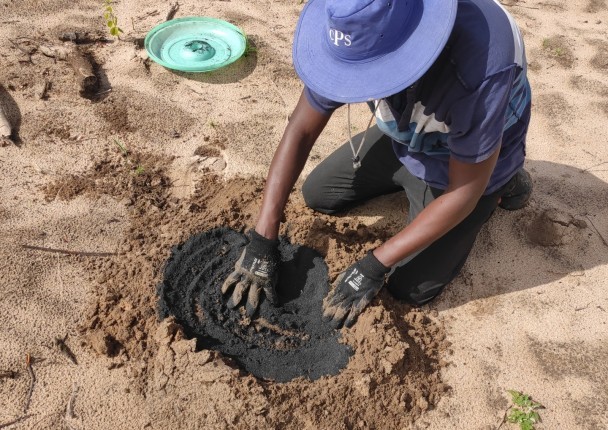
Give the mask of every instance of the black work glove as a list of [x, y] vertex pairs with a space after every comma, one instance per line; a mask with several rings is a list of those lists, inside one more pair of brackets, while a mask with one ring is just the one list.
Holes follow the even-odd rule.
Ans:
[[343, 324], [347, 327], [351, 327], [355, 322], [358, 316], [378, 293], [383, 285], [385, 276], [391, 270], [380, 263], [370, 250], [364, 258], [352, 265], [338, 276], [335, 288], [330, 292], [324, 301], [324, 307], [323, 318], [325, 322], [330, 322], [334, 328], [340, 328]]
[[234, 287], [232, 294], [226, 305], [230, 308], [235, 308], [240, 304], [244, 296], [247, 295], [246, 310], [248, 316], [252, 316], [259, 306], [261, 289], [263, 290], [267, 299], [274, 304], [278, 303], [275, 287], [277, 279], [280, 257], [278, 250], [278, 240], [270, 240], [260, 235], [254, 230], [249, 231], [250, 242], [244, 249], [239, 259], [235, 265], [235, 269], [228, 277], [221, 288], [222, 294], [226, 294]]

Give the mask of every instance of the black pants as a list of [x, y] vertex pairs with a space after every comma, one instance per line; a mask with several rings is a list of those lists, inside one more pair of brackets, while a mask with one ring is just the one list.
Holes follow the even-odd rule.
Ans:
[[[405, 189], [409, 202], [409, 223], [431, 202], [444, 192], [429, 186], [424, 182], [410, 174], [394, 154], [390, 139], [374, 128], [370, 128], [366, 141], [374, 144], [366, 143], [360, 153], [361, 167], [355, 171], [352, 165], [352, 153], [348, 143], [340, 147], [313, 170], [302, 187], [303, 196], [307, 205], [317, 211], [329, 214], [342, 211], [374, 197], [395, 192]], [[423, 250], [399, 262], [393, 269], [388, 278], [387, 287], [393, 296], [415, 305], [421, 305], [429, 301], [439, 294], [447, 284], [455, 278], [462, 268], [471, 250], [482, 225], [488, 220], [496, 208], [505, 186], [495, 193], [482, 197], [473, 211], [468, 217], [450, 231]], [[356, 148], [361, 138], [360, 134], [352, 138]]]

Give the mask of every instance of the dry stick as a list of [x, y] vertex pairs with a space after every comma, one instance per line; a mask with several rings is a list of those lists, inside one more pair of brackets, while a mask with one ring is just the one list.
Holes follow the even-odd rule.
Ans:
[[540, 8], [538, 7], [526, 6], [515, 4], [513, 5], [510, 6], [525, 8], [528, 9], [540, 10]]
[[518, 5], [520, 4], [514, 3], [508, 3], [500, 2], [501, 5], [509, 7], [518, 7], [530, 9], [534, 9], [538, 10], [541, 9], [537, 7]]
[[511, 408], [511, 406], [508, 406], [504, 413], [502, 417], [502, 419], [498, 426], [496, 430], [500, 430], [500, 429], [505, 423], [507, 419], [507, 416], [508, 412]]
[[67, 339], [68, 335], [66, 333], [66, 335], [63, 339], [59, 337], [55, 338], [55, 345], [57, 346], [61, 353], [63, 353], [73, 364], [78, 365], [77, 359], [72, 351], [69, 347], [65, 342]]
[[70, 420], [75, 418], [74, 411], [73, 412], [75, 398], [77, 394], [78, 390], [78, 386], [74, 382], [72, 393], [69, 400], [66, 406], [66, 410], [65, 417], [66, 424], [69, 429], [72, 429], [72, 427], [69, 423]]
[[26, 402], [24, 408], [24, 413], [28, 413], [27, 412], [29, 408], [34, 387], [36, 380], [35, 374], [33, 372], [31, 356], [28, 352], [26, 355], [26, 367], [30, 376], [30, 384], [28, 392], [26, 398]]
[[32, 59], [32, 52], [21, 47], [15, 40], [9, 39], [8, 39], [11, 44], [12, 44], [14, 48], [18, 49], [20, 51], [28, 57], [28, 62], [33, 64]]
[[68, 57], [68, 62], [74, 70], [79, 80], [80, 89], [82, 93], [90, 95], [94, 94], [98, 91], [99, 87], [98, 77], [95, 75], [91, 61], [87, 57], [77, 50], [73, 50]]
[[47, 252], [60, 253], [71, 255], [83, 256], [100, 257], [105, 257], [118, 255], [118, 253], [104, 252], [87, 252], [73, 251], [61, 249], [52, 248], [35, 246], [30, 245], [22, 244], [22, 248], [41, 251]]
[[180, 6], [178, 2], [174, 3], [176, 4], [172, 4], [170, 9], [167, 15], [166, 20], [167, 21], [172, 20], [175, 16]]
[[589, 221], [596, 232], [599, 236], [606, 247], [608, 247], [608, 243], [607, 241], [594, 224], [590, 217], [587, 214], [586, 217]]
[[155, 10], [150, 11], [136, 17], [137, 20], [140, 21], [146, 18], [151, 16], [155, 16], [159, 14], [159, 12], [157, 9], [153, 9]]
[[17, 372], [10, 370], [4, 370], [0, 371], [0, 379], [5, 379], [5, 378], [9, 379], [13, 379], [17, 377]]
[[[288, 105], [286, 100], [281, 93], [281, 92], [278, 86], [275, 81], [271, 78], [269, 80], [273, 85], [276, 90], [276, 92], [281, 99], [283, 103], [286, 110], [289, 109], [289, 105]], [[286, 120], [285, 124], [287, 125], [289, 123], [290, 119], [290, 115], [286, 113]]]
[[582, 307], [579, 307], [575, 308], [575, 311], [580, 311], [588, 308], [589, 306], [592, 302], [589, 302], [588, 304]]
[[29, 414], [21, 417], [17, 418], [12, 421], [6, 423], [0, 424], [0, 429], [11, 426], [25, 420], [30, 417], [34, 415], [33, 414]]
[[608, 161], [604, 161], [604, 162], [599, 163], [591, 166], [585, 169], [581, 170], [581, 172], [587, 172], [594, 168], [608, 163]]
[[88, 44], [100, 42], [104, 43], [109, 41], [106, 36], [96, 35], [92, 35], [87, 32], [68, 32], [60, 35], [59, 38], [62, 41], [66, 41], [73, 42], [77, 44]]
[[39, 99], [44, 100], [48, 98], [48, 93], [52, 86], [51, 82], [47, 80], [46, 79], [43, 85], [42, 85], [40, 90], [38, 94]]

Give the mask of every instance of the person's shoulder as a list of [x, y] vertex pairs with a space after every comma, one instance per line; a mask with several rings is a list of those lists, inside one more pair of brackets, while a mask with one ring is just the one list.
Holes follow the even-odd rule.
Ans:
[[320, 113], [325, 115], [329, 115], [338, 108], [344, 104], [327, 98], [315, 92], [306, 85], [304, 88], [304, 93], [310, 105], [316, 110]]
[[496, 0], [459, 0], [456, 21], [448, 45], [450, 52], [450, 61], [454, 65], [460, 81], [470, 89], [476, 88], [487, 78], [513, 66], [522, 66], [525, 57], [523, 51], [523, 42], [516, 24], [508, 12]]

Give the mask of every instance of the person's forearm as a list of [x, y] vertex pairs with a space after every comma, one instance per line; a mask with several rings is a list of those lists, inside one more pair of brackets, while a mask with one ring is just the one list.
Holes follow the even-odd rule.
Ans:
[[255, 230], [260, 234], [270, 239], [276, 239], [286, 203], [292, 188], [300, 174], [317, 137], [302, 135], [294, 131], [288, 126], [273, 158], [267, 178], [260, 214]]
[[494, 152], [485, 160], [476, 164], [469, 164], [450, 158], [449, 171], [449, 184], [447, 190], [424, 209], [418, 215], [409, 225], [374, 251], [376, 257], [385, 267], [390, 267], [407, 257], [425, 248], [441, 237], [461, 222], [473, 211], [487, 186], [490, 177], [493, 171], [500, 152], [500, 146], [497, 146]]
[[316, 140], [329, 120], [329, 116], [323, 115], [312, 108], [304, 94], [302, 94], [296, 106], [273, 158], [266, 181], [261, 209], [255, 229], [259, 234], [269, 239], [276, 239], [285, 206], [292, 188], [300, 174], [311, 150]]
[[476, 205], [479, 197], [464, 190], [454, 190], [445, 193], [432, 202], [406, 227], [375, 250], [374, 254], [379, 261], [386, 266], [390, 267], [412, 254], [427, 247], [461, 222], [472, 212]]

